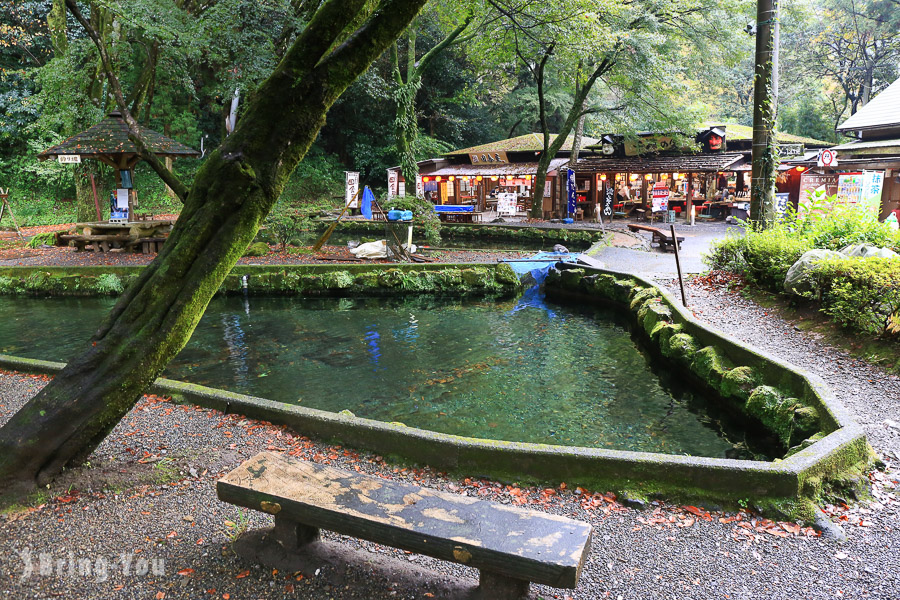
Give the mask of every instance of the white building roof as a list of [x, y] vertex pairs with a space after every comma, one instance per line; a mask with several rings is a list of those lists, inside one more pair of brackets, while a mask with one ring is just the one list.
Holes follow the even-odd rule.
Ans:
[[839, 131], [848, 131], [900, 126], [900, 78], [850, 117], [836, 129]]

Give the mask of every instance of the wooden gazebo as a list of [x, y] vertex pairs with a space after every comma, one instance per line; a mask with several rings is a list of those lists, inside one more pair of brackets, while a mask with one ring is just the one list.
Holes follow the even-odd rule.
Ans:
[[[91, 245], [95, 251], [106, 251], [117, 248], [141, 249], [145, 252], [157, 250], [171, 226], [173, 221], [151, 221], [134, 223], [133, 168], [140, 159], [138, 148], [129, 138], [129, 128], [119, 111], [111, 113], [99, 123], [38, 154], [38, 160], [55, 159], [62, 163], [76, 163], [84, 159], [96, 159], [112, 167], [116, 174], [116, 198], [127, 199], [127, 213], [123, 210], [123, 218], [111, 219], [111, 223], [78, 223], [76, 229], [80, 234], [59, 236], [61, 241], [74, 243], [81, 250], [87, 245]], [[137, 126], [138, 133], [149, 151], [161, 158], [195, 157], [201, 154], [191, 148], [148, 128]]]
[[[130, 189], [133, 178], [133, 168], [140, 159], [136, 145], [129, 138], [129, 129], [120, 112], [114, 111], [96, 125], [38, 154], [38, 160], [56, 159], [63, 163], [65, 159], [59, 157], [77, 156], [81, 159], [96, 159], [115, 169], [117, 188], [123, 188], [123, 178], [127, 179], [125, 187]], [[187, 146], [150, 129], [138, 126], [138, 132], [149, 150], [159, 158], [197, 157], [200, 153]], [[132, 197], [129, 192], [129, 214], [131, 214]]]

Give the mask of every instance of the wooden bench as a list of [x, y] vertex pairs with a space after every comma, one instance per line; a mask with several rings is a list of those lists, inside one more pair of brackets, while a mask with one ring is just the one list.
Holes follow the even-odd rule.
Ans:
[[[628, 229], [635, 232], [640, 231], [650, 232], [652, 235], [651, 243], [657, 243], [661, 249], [665, 250], [668, 247], [673, 246], [672, 235], [664, 231], [654, 227], [637, 224], [628, 224]], [[675, 240], [676, 241], [680, 250], [681, 245], [685, 238], [682, 236], [677, 236]]]
[[167, 237], [148, 237], [144, 238], [140, 238], [133, 240], [130, 244], [130, 246], [134, 247], [136, 252], [138, 247], [140, 247], [140, 252], [144, 254], [157, 253], [161, 248], [163, 244], [167, 239]]
[[530, 582], [565, 588], [575, 588], [590, 547], [591, 524], [562, 517], [341, 470], [333, 467], [292, 459], [268, 452], [260, 452], [217, 482], [217, 495], [223, 501], [275, 515], [274, 539], [286, 550], [294, 551], [319, 540], [319, 528], [473, 567], [480, 570], [480, 589], [483, 598], [494, 600], [521, 598], [528, 594]]
[[109, 252], [111, 248], [119, 248], [132, 239], [129, 235], [83, 235], [66, 234], [57, 236], [58, 243], [66, 247], [71, 242], [76, 247], [76, 251], [84, 251], [87, 245], [91, 245], [95, 252]]

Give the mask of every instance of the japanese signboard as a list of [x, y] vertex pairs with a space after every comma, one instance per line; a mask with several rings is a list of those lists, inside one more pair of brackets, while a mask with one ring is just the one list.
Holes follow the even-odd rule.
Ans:
[[388, 199], [392, 198], [399, 195], [399, 174], [396, 170], [388, 169], [387, 174], [388, 187], [387, 192]]
[[652, 189], [652, 212], [668, 211], [669, 190], [665, 183], [661, 182], [657, 182]]
[[360, 207], [359, 197], [357, 193], [359, 190], [359, 172], [345, 172], [345, 205], [349, 208], [355, 209]]
[[576, 189], [575, 172], [571, 169], [567, 169], [567, 210], [568, 214], [573, 215], [575, 214], [577, 206]]
[[615, 193], [614, 186], [607, 183], [605, 187], [605, 192], [602, 209], [602, 215], [604, 220], [611, 220], [614, 212], [614, 201]]
[[81, 164], [81, 155], [58, 155], [58, 162], [61, 164]]
[[499, 151], [495, 152], [491, 152], [473, 153], [469, 154], [470, 158], [471, 164], [475, 165], [494, 164], [504, 164], [509, 162], [508, 158], [505, 151]]
[[424, 198], [425, 194], [424, 185], [423, 179], [421, 175], [417, 175], [416, 178], [415, 190], [415, 194], [417, 198]]

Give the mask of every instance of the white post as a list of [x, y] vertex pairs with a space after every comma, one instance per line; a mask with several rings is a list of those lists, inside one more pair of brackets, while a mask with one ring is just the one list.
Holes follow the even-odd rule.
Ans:
[[692, 205], [691, 212], [691, 226], [695, 225], [696, 205]]

